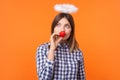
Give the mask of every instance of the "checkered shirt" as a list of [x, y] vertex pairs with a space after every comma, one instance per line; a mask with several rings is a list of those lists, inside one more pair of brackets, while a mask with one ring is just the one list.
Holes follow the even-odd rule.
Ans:
[[41, 45], [37, 48], [36, 61], [37, 67], [38, 79], [41, 80], [85, 80], [84, 62], [83, 58], [82, 53], [79, 49], [77, 51], [73, 51], [71, 54], [69, 48], [67, 44], [58, 44], [58, 46], [54, 54], [55, 56], [54, 61], [49, 60], [48, 61], [47, 56], [49, 49], [49, 47], [50, 43], [46, 43]]

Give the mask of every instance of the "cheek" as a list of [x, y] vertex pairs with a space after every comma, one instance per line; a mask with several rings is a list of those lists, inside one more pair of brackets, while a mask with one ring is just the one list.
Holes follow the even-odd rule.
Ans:
[[68, 38], [70, 36], [71, 32], [71, 30], [66, 32]]
[[69, 36], [71, 33], [71, 29], [67, 30], [66, 31], [66, 32]]
[[67, 37], [69, 38], [71, 33], [69, 33]]
[[66, 35], [63, 40], [67, 40], [70, 36], [71, 33], [67, 33], [66, 31]]
[[56, 26], [54, 29], [54, 33], [57, 33], [59, 29], [58, 30]]

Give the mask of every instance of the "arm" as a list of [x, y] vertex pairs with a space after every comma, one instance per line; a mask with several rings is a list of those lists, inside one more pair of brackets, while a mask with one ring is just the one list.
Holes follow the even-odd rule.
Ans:
[[46, 49], [45, 45], [40, 46], [37, 50], [37, 58], [36, 56], [37, 60], [37, 68], [38, 76], [40, 80], [52, 80], [53, 75], [54, 61], [54, 52], [57, 47], [58, 43], [63, 39], [60, 37], [55, 38], [55, 36], [59, 35], [55, 33], [54, 32], [51, 36], [50, 41], [50, 49], [48, 49], [48, 46]]
[[48, 51], [45, 47], [45, 45], [43, 45], [39, 47], [38, 46], [36, 58], [37, 66], [37, 71], [39, 80], [51, 80], [53, 75], [53, 73], [54, 61], [48, 59], [47, 56]]
[[85, 80], [85, 74], [84, 65], [84, 61], [82, 60], [80, 64], [80, 70], [79, 68], [80, 73], [78, 74], [80, 74], [80, 78], [81, 80]]
[[84, 67], [84, 60], [81, 50], [80, 52], [80, 58], [79, 62], [79, 66], [78, 70], [79, 68], [78, 73], [78, 77], [79, 79], [77, 80], [86, 80]]

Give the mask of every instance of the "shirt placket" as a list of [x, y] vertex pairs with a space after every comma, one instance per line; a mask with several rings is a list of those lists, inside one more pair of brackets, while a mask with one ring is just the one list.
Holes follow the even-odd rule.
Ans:
[[[66, 59], [66, 53], [64, 53], [64, 80], [66, 80], [67, 72], [67, 59], [66, 61], [67, 57]], [[66, 52], [66, 49], [64, 49], [64, 52]]]

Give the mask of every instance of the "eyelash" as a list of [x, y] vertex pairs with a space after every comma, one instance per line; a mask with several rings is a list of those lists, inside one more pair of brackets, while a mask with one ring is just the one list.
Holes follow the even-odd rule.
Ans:
[[64, 26], [67, 28], [70, 28], [70, 26], [68, 25]]

